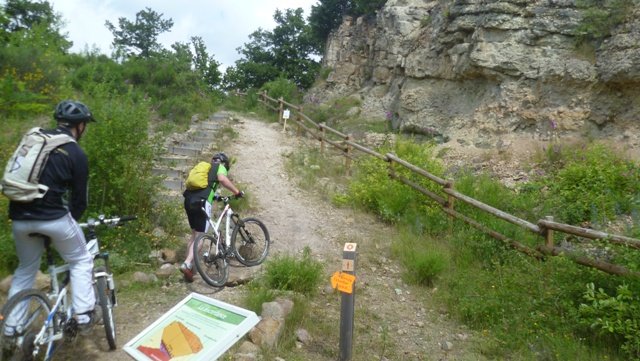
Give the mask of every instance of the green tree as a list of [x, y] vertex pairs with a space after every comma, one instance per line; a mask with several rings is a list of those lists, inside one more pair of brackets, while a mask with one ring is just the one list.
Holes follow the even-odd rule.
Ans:
[[72, 44], [65, 36], [61, 34], [61, 17], [54, 13], [52, 6], [48, 1], [37, 2], [26, 0], [8, 0], [0, 13], [0, 39], [6, 46], [9, 42], [9, 37], [26, 37], [33, 38], [35, 31], [40, 38], [46, 38], [46, 47], [50, 49], [55, 49], [61, 52], [67, 52], [70, 48]]
[[303, 10], [299, 8], [294, 10], [288, 9], [284, 12], [277, 10], [273, 16], [277, 24], [272, 33], [261, 28], [250, 35], [251, 42], [244, 44], [243, 48], [236, 49], [243, 57], [235, 63], [235, 67], [228, 68], [223, 81], [225, 88], [230, 89], [240, 89], [259, 88], [265, 83], [276, 79], [281, 76], [293, 80], [300, 88], [310, 88], [320, 67], [319, 63], [313, 59], [313, 55], [317, 54], [310, 28], [303, 18]]
[[310, 15], [308, 19], [315, 46], [318, 51], [324, 51], [325, 44], [331, 32], [339, 27], [342, 22], [343, 16], [348, 13], [350, 7], [351, 1], [347, 0], [320, 0], [318, 4], [312, 6]]
[[135, 23], [123, 17], [119, 18], [117, 27], [107, 20], [104, 25], [112, 32], [114, 39], [112, 43], [117, 52], [123, 51], [127, 56], [138, 55], [144, 58], [149, 58], [152, 54], [160, 51], [163, 47], [157, 42], [158, 35], [171, 29], [173, 25], [173, 19], [163, 19], [162, 15], [147, 7], [136, 14]]
[[62, 84], [65, 69], [61, 66], [61, 59], [65, 55], [71, 44], [65, 37], [59, 33], [60, 25], [60, 17], [54, 14], [50, 4], [46, 2], [34, 2], [22, 0], [8, 0], [0, 9], [0, 111], [5, 115], [24, 115], [36, 113], [49, 108], [49, 103], [59, 96], [59, 88]]
[[358, 16], [371, 16], [375, 15], [376, 11], [382, 8], [385, 4], [387, 0], [352, 0], [352, 9], [351, 15]]
[[386, 0], [319, 0], [318, 4], [312, 6], [310, 15], [308, 20], [315, 46], [318, 52], [323, 52], [327, 40], [332, 31], [336, 30], [342, 22], [345, 15], [358, 16], [372, 16], [385, 5]]
[[9, 23], [9, 19], [5, 13], [4, 8], [0, 7], [0, 42], [4, 43], [6, 40], [8, 35], [8, 31], [7, 31]]
[[313, 60], [311, 56], [317, 54], [312, 35], [310, 29], [303, 16], [303, 10], [299, 8], [294, 10], [288, 8], [284, 13], [278, 10], [275, 12], [274, 19], [278, 25], [274, 29], [271, 35], [271, 43], [275, 64], [287, 78], [293, 80], [296, 84], [302, 88], [307, 89], [311, 87], [319, 70], [320, 66], [318, 62]]
[[58, 19], [48, 1], [40, 2], [34, 2], [26, 0], [7, 0], [4, 11], [8, 21], [2, 25], [5, 30], [9, 32], [14, 32], [28, 30], [38, 24], [44, 24], [54, 26], [58, 23]]
[[216, 61], [214, 57], [209, 55], [203, 40], [201, 37], [192, 37], [191, 40], [194, 50], [193, 59], [193, 63], [195, 68], [207, 85], [211, 88], [215, 88], [220, 84], [222, 76], [221, 72], [218, 69], [220, 63]]

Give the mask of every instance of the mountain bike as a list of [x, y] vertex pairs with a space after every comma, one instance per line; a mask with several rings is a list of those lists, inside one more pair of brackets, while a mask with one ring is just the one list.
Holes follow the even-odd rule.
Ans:
[[[255, 266], [261, 264], [266, 258], [268, 254], [270, 243], [269, 233], [265, 225], [259, 219], [251, 217], [241, 219], [239, 215], [233, 211], [229, 203], [232, 197], [216, 195], [214, 201], [221, 201], [224, 205], [223, 209], [215, 222], [207, 215], [207, 221], [211, 232], [199, 235], [194, 241], [193, 249], [195, 266], [198, 272], [207, 284], [216, 287], [224, 286], [228, 278], [229, 259], [234, 258], [245, 266]], [[203, 206], [202, 211], [207, 214]]]
[[[0, 312], [0, 360], [33, 360], [38, 359], [51, 360], [60, 340], [71, 341], [77, 336], [78, 327], [70, 301], [69, 289], [70, 277], [70, 264], [56, 265], [49, 237], [41, 234], [36, 235], [43, 238], [50, 282], [50, 288], [48, 293], [35, 289], [22, 290], [8, 299]], [[79, 223], [80, 227], [86, 229], [87, 249], [94, 258], [93, 280], [96, 297], [96, 305], [102, 313], [102, 319], [110, 351], [116, 349], [116, 335], [113, 309], [117, 304], [115, 285], [109, 262], [109, 253], [100, 251], [100, 245], [95, 230], [98, 225], [117, 226], [138, 217], [130, 216], [107, 218], [102, 215], [95, 219], [89, 219], [87, 223]]]

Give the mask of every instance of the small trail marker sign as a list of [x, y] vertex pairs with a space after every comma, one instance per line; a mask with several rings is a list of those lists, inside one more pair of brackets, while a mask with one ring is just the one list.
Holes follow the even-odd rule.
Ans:
[[335, 272], [331, 278], [331, 284], [333, 288], [341, 292], [349, 294], [353, 294], [353, 286], [357, 276], [351, 274], [340, 272]]

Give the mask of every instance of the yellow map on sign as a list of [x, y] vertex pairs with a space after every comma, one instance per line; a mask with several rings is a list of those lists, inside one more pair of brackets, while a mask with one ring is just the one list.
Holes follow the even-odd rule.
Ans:
[[331, 278], [331, 284], [333, 288], [339, 291], [350, 294], [353, 293], [353, 285], [356, 279], [356, 276], [351, 274], [340, 272], [335, 272]]
[[[202, 350], [203, 346], [199, 338], [181, 322], [174, 321], [165, 327], [153, 339], [153, 343], [146, 345], [141, 345], [136, 349], [153, 360], [162, 361], [171, 361], [183, 359], [187, 359], [192, 355], [197, 353]], [[159, 345], [153, 344], [158, 342]]]

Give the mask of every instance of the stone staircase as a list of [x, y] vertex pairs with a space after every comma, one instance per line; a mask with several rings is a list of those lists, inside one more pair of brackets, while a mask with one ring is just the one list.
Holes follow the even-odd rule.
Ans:
[[189, 171], [198, 161], [208, 161], [213, 154], [215, 146], [215, 141], [219, 130], [228, 123], [230, 119], [230, 114], [223, 112], [218, 112], [203, 120], [192, 120], [192, 125], [189, 130], [183, 133], [170, 136], [165, 143], [166, 153], [159, 157], [156, 161], [153, 168], [153, 174], [162, 177], [164, 185], [167, 195], [180, 196], [184, 190], [184, 182]]

